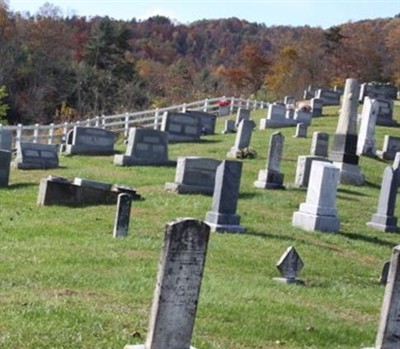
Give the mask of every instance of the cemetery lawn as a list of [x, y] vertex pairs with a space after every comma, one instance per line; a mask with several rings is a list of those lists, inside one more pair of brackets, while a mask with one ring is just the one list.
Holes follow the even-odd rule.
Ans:
[[[0, 189], [0, 348], [88, 348], [121, 349], [127, 344], [141, 344], [145, 339], [165, 224], [178, 217], [191, 217], [202, 220], [211, 206], [212, 197], [199, 195], [180, 195], [164, 192], [164, 183], [174, 181], [175, 167], [115, 167], [112, 156], [60, 156], [61, 168], [54, 170], [11, 170], [9, 187]], [[302, 231], [291, 226], [292, 215], [305, 200], [306, 190], [290, 188], [294, 180], [298, 155], [309, 155], [313, 131], [328, 132], [332, 143], [338, 117], [338, 107], [325, 107], [323, 117], [313, 119], [306, 138], [293, 138], [295, 127], [254, 131], [251, 145], [258, 153], [257, 159], [244, 159], [238, 209], [246, 234], [211, 234], [192, 344], [199, 349], [271, 349], [278, 348], [337, 349], [371, 347], [375, 342], [384, 290], [378, 282], [383, 263], [390, 258], [392, 249], [399, 241], [399, 235], [380, 232], [365, 226], [376, 210], [383, 170], [390, 162], [374, 158], [360, 157], [360, 165], [367, 182], [363, 187], [339, 185], [337, 197], [338, 215], [341, 221], [340, 233], [334, 234]], [[113, 205], [74, 207], [49, 206], [40, 208], [36, 203], [39, 181], [50, 174], [69, 178], [78, 177], [133, 186], [145, 199], [133, 202], [129, 236], [125, 239], [112, 239], [115, 209]], [[286, 190], [263, 190], [252, 187], [260, 169], [264, 169], [270, 135], [279, 129], [285, 137], [281, 170], [285, 175]], [[202, 156], [223, 159], [235, 140], [235, 134], [220, 135], [225, 118], [220, 118], [217, 125], [218, 134], [204, 137], [200, 143], [171, 144], [169, 151], [170, 160], [181, 156]], [[306, 286], [279, 284], [272, 279], [280, 275], [275, 265], [288, 246], [295, 247], [306, 265], [300, 275]], [[382, 149], [384, 134], [400, 136], [400, 129], [378, 126], [376, 130], [376, 149]], [[259, 110], [250, 114], [257, 124], [267, 111]], [[395, 119], [400, 122], [400, 106], [395, 106]], [[122, 152], [126, 149], [120, 138], [117, 148]], [[394, 215], [400, 216], [399, 204]]]

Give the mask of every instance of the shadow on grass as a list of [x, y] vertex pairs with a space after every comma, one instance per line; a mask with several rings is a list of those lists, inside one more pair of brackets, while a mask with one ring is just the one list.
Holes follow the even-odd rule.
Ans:
[[11, 184], [8, 186], [3, 188], [6, 189], [10, 190], [14, 189], [25, 188], [34, 186], [38, 186], [38, 183], [30, 183], [27, 182], [23, 183], [17, 183]]
[[374, 183], [367, 181], [365, 181], [365, 185], [369, 187], [380, 189], [381, 189], [381, 185], [378, 185]]
[[372, 237], [360, 234], [352, 233], [348, 233], [340, 232], [340, 235], [344, 236], [352, 240], [358, 240], [375, 244], [392, 248], [396, 246], [396, 243], [386, 241], [376, 237]]
[[342, 193], [358, 196], [368, 196], [370, 195], [366, 195], [366, 194], [351, 190], [348, 189], [338, 188], [338, 192], [341, 193]]
[[245, 200], [247, 199], [251, 199], [260, 195], [259, 193], [243, 192], [239, 194], [239, 199]]

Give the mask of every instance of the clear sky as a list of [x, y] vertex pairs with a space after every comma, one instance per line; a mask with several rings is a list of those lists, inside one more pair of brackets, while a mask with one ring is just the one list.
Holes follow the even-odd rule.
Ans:
[[117, 19], [129, 20], [133, 18], [143, 20], [155, 15], [163, 15], [184, 25], [197, 20], [236, 17], [250, 22], [263, 23], [267, 26], [278, 25], [290, 25], [295, 26], [308, 25], [313, 27], [318, 26], [325, 28], [347, 22], [368, 19], [392, 17], [400, 13], [400, 0], [281, 0], [232, 0], [228, 1], [220, 0], [160, 0], [156, 1], [150, 0], [51, 0], [47, 1], [39, 0], [7, 0], [10, 10], [21, 12], [29, 11], [33, 15], [46, 1], [60, 8], [64, 16], [74, 15], [90, 17], [99, 16], [107, 16]]

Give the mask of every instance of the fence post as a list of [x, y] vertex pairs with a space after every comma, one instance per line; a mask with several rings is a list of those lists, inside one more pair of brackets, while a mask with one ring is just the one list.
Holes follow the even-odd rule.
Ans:
[[89, 117], [86, 121], [86, 126], [89, 127], [91, 126], [90, 120], [91, 121]]
[[125, 116], [124, 131], [124, 135], [126, 139], [127, 138], [129, 133], [129, 115], [126, 111]]
[[106, 124], [105, 115], [102, 115], [101, 118], [101, 128], [105, 129], [106, 128]]
[[186, 104], [185, 102], [182, 106], [182, 112], [185, 113], [186, 113], [186, 108], [187, 110]]
[[254, 100], [253, 103], [253, 110], [257, 110], [257, 100]]
[[247, 99], [246, 102], [246, 109], [250, 109], [250, 99]]
[[63, 127], [62, 136], [62, 142], [65, 142], [66, 144], [67, 140], [68, 126], [68, 122], [65, 122]]
[[22, 124], [18, 124], [17, 127], [16, 142], [20, 142], [22, 139], [22, 126], [23, 128]]
[[159, 108], [157, 108], [155, 109], [154, 122], [154, 130], [159, 130]]
[[53, 143], [54, 135], [54, 123], [51, 123], [50, 126], [48, 136], [48, 144], [52, 144]]
[[34, 126], [33, 142], [34, 143], [38, 143], [39, 133], [39, 125], [37, 122]]
[[99, 127], [100, 125], [100, 120], [99, 116], [96, 116], [95, 119], [95, 127]]
[[207, 97], [204, 101], [203, 113], [204, 112], [208, 112], [209, 101]]
[[233, 114], [234, 110], [234, 108], [235, 98], [233, 97], [231, 97], [230, 106], [230, 114]]

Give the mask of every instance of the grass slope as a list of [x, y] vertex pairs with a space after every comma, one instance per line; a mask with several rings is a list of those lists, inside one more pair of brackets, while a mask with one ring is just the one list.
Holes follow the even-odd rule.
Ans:
[[[196, 195], [176, 195], [163, 191], [164, 182], [174, 180], [175, 168], [137, 167], [123, 168], [113, 166], [111, 157], [61, 156], [61, 169], [47, 171], [29, 171], [11, 170], [10, 187], [0, 189], [0, 348], [121, 348], [128, 343], [142, 343], [145, 338], [165, 223], [178, 217], [204, 218], [211, 205], [211, 197]], [[400, 242], [398, 235], [375, 231], [365, 226], [376, 209], [383, 170], [390, 162], [362, 157], [359, 163], [367, 181], [364, 187], [339, 185], [337, 206], [342, 225], [339, 234], [310, 233], [291, 227], [292, 214], [305, 199], [306, 190], [288, 188], [281, 191], [263, 190], [252, 187], [259, 170], [264, 168], [270, 135], [277, 130], [256, 130], [251, 144], [258, 152], [258, 158], [244, 161], [238, 212], [247, 231], [244, 235], [212, 234], [210, 242], [192, 345], [200, 349], [335, 348], [359, 348], [374, 344], [384, 289], [377, 282], [383, 263], [391, 256], [391, 248]], [[134, 186], [146, 200], [133, 203], [129, 238], [115, 241], [112, 236], [115, 207], [103, 205], [76, 208], [60, 207], [38, 207], [36, 203], [39, 179], [50, 174], [71, 178], [79, 177]], [[314, 119], [306, 139], [293, 138], [294, 127], [281, 129], [285, 137], [284, 154], [281, 168], [287, 185], [294, 182], [297, 156], [309, 154], [312, 133], [317, 130], [328, 132], [332, 142], [337, 123], [338, 108], [328, 107], [323, 117]], [[235, 134], [206, 136], [200, 144], [170, 144], [170, 158], [193, 155], [223, 159], [234, 142]], [[305, 287], [283, 285], [272, 281], [278, 274], [275, 264], [289, 245], [295, 246], [306, 265], [300, 277], [307, 283]], [[376, 131], [377, 149], [382, 148], [384, 134], [400, 135], [400, 128], [378, 127]], [[267, 113], [261, 110], [251, 113], [256, 122]], [[218, 120], [218, 132], [222, 130], [224, 117]], [[396, 106], [395, 117], [400, 121], [400, 108]], [[124, 151], [122, 140], [117, 149]], [[395, 215], [400, 216], [400, 206]]]

